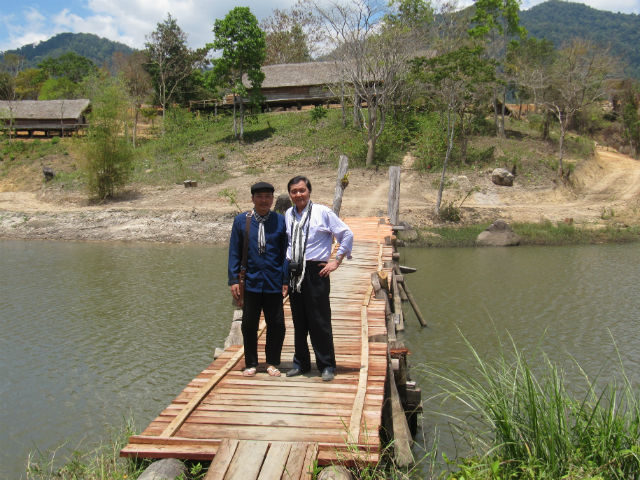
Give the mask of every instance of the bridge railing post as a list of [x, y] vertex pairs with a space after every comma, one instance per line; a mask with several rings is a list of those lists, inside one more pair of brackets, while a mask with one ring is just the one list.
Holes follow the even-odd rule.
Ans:
[[388, 214], [391, 225], [398, 225], [399, 219], [400, 182], [400, 175], [401, 171], [399, 166], [393, 166], [389, 168], [389, 186], [388, 209]]

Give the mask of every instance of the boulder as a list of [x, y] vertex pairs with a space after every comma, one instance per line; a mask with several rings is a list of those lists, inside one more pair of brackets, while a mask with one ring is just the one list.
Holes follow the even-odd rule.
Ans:
[[515, 177], [510, 171], [504, 168], [497, 168], [492, 171], [492, 182], [497, 185], [502, 186], [512, 186]]
[[289, 195], [286, 193], [281, 193], [277, 198], [275, 204], [274, 210], [279, 213], [284, 214], [288, 208], [292, 206], [292, 204]]
[[55, 177], [55, 173], [52, 167], [44, 166], [42, 170], [44, 175], [45, 181], [49, 181], [53, 179]]
[[138, 480], [175, 480], [178, 478], [183, 478], [187, 475], [187, 470], [184, 464], [180, 460], [172, 458], [166, 458], [152, 463], [138, 478]]
[[510, 226], [504, 220], [497, 220], [485, 230], [479, 234], [476, 240], [476, 246], [515, 246], [519, 245], [521, 239], [518, 235], [514, 233]]
[[340, 465], [329, 465], [321, 470], [317, 477], [318, 480], [352, 480], [353, 478], [350, 471], [344, 466]]

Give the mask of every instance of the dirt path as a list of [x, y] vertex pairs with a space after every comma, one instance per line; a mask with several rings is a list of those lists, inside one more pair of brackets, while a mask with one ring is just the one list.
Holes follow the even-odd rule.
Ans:
[[[231, 221], [237, 209], [218, 193], [224, 189], [237, 189], [240, 208], [247, 209], [251, 207], [248, 186], [261, 179], [270, 180], [277, 188], [276, 194], [284, 192], [289, 178], [296, 173], [284, 167], [274, 167], [259, 175], [244, 174], [235, 176], [221, 184], [188, 188], [178, 185], [163, 188], [141, 187], [130, 193], [128, 198], [102, 205], [89, 205], [82, 193], [69, 194], [39, 187], [31, 191], [0, 191], [0, 237], [34, 239], [153, 241], [219, 243], [226, 241]], [[444, 201], [453, 201], [457, 204], [474, 186], [478, 189], [463, 203], [463, 221], [470, 223], [491, 221], [500, 218], [513, 222], [572, 221], [577, 224], [598, 225], [612, 221], [634, 225], [640, 223], [640, 162], [624, 155], [599, 148], [594, 158], [579, 165], [573, 175], [574, 187], [551, 183], [543, 186], [529, 187], [518, 176], [513, 187], [498, 187], [491, 182], [489, 170], [470, 175], [453, 177], [453, 184], [445, 192]], [[350, 183], [345, 193], [341, 216], [368, 216], [385, 215], [387, 207], [388, 174], [386, 170], [351, 170]], [[416, 226], [434, 225], [433, 208], [436, 196], [434, 176], [415, 171], [410, 158], [403, 162], [401, 181], [401, 220]], [[318, 203], [332, 204], [337, 172], [329, 169], [313, 167], [307, 172], [313, 183], [312, 199]], [[13, 190], [5, 184], [0, 186], [0, 190]]]

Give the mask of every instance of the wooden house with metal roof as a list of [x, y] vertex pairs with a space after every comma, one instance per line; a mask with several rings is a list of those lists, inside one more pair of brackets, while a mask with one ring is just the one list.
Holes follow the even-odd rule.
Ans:
[[75, 132], [87, 125], [86, 117], [90, 108], [90, 100], [86, 99], [63, 100], [30, 100], [0, 101], [0, 120], [5, 130], [10, 128], [14, 134], [30, 136], [37, 132], [47, 137], [57, 135], [61, 136]]

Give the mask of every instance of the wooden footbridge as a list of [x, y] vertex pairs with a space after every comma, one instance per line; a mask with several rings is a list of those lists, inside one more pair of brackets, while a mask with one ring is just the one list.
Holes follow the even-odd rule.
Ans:
[[156, 419], [139, 435], [132, 436], [120, 455], [129, 457], [213, 460], [206, 479], [251, 478], [311, 478], [309, 472], [312, 465], [360, 462], [377, 463], [381, 453], [380, 431], [385, 393], [385, 381], [389, 371], [389, 345], [387, 341], [387, 322], [389, 318], [389, 300], [376, 294], [371, 275], [393, 276], [392, 226], [385, 220], [377, 218], [345, 218], [355, 236], [353, 258], [345, 262], [331, 276], [332, 319], [337, 365], [336, 379], [324, 383], [316, 370], [299, 377], [288, 378], [283, 375], [293, 358], [293, 328], [290, 310], [285, 304], [286, 335], [282, 355], [282, 377], [271, 377], [266, 373], [264, 356], [265, 326], [262, 318], [259, 335], [259, 359], [262, 367], [255, 377], [243, 377], [244, 360], [242, 345], [231, 345], [190, 383]]

